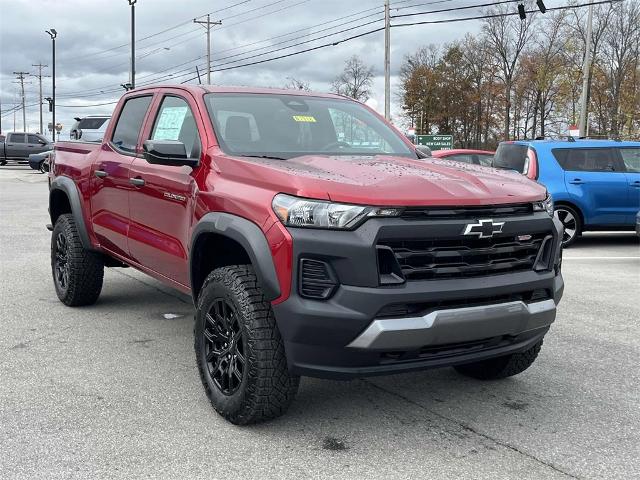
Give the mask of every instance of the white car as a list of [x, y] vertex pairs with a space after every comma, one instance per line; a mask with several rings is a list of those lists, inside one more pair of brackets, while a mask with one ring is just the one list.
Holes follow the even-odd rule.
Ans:
[[91, 115], [84, 117], [75, 117], [76, 122], [75, 122], [70, 131], [70, 136], [71, 140], [81, 140], [85, 142], [101, 142], [103, 138], [111, 117], [106, 115]]

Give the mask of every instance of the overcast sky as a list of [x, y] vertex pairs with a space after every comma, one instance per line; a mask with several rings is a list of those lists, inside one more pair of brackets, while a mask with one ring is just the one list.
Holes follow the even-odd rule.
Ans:
[[[214, 69], [265, 59], [333, 41], [383, 26], [381, 0], [138, 0], [136, 6], [137, 85], [158, 81], [176, 83], [195, 76], [195, 65], [205, 66], [206, 43], [204, 29], [192, 23], [193, 18], [213, 11], [212, 20], [222, 19], [223, 23], [212, 31], [212, 52]], [[114, 105], [83, 107], [117, 100], [122, 92], [120, 84], [129, 81], [130, 10], [127, 0], [0, 0], [0, 98], [2, 102], [2, 131], [13, 130], [13, 114], [5, 114], [19, 100], [19, 86], [12, 72], [21, 71], [37, 73], [36, 63], [51, 64], [51, 41], [45, 30], [52, 27], [58, 31], [57, 48], [57, 119], [67, 132], [75, 116], [110, 113]], [[307, 81], [315, 91], [327, 91], [333, 78], [340, 72], [346, 59], [356, 53], [374, 68], [376, 74], [371, 105], [383, 111], [383, 81], [384, 39], [382, 31], [352, 41], [288, 58], [212, 74], [214, 84], [282, 87], [292, 77]], [[428, 43], [442, 44], [479, 31], [479, 22], [460, 23], [392, 29], [392, 92], [397, 91], [397, 73], [405, 55]], [[392, 0], [392, 15], [488, 2], [476, 0]], [[29, 77], [26, 84], [27, 124], [29, 131], [39, 131], [38, 78]], [[347, 29], [348, 31], [321, 40], [242, 61], [248, 57]], [[429, 15], [430, 19], [471, 16], [480, 10]], [[44, 97], [51, 94], [51, 77], [43, 80]], [[21, 111], [16, 114], [16, 128], [22, 130]], [[399, 106], [392, 93], [392, 113], [397, 113]], [[45, 107], [45, 128], [50, 115]], [[44, 68], [44, 74], [50, 75], [50, 68]]]

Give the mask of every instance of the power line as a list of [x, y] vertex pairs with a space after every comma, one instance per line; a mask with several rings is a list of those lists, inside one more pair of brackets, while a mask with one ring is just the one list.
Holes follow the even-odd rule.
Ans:
[[[107, 53], [122, 48], [127, 47], [131, 44], [128, 42], [123, 44], [99, 51], [74, 57], [70, 62], [75, 62], [90, 57], [94, 57], [103, 53]], [[146, 36], [139, 39], [138, 42], [140, 42], [163, 34], [186, 25], [191, 24], [192, 18], [190, 19], [179, 23], [173, 26], [152, 34]], [[212, 14], [217, 13], [234, 8], [237, 6], [250, 2], [252, 0], [244, 0], [220, 9], [209, 12], [207, 14]]]

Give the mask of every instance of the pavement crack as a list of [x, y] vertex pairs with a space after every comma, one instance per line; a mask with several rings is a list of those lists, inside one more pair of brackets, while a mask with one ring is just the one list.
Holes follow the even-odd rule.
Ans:
[[467, 431], [486, 439], [502, 447], [524, 456], [561, 474], [573, 479], [580, 479], [580, 477], [565, 471], [550, 462], [545, 461], [510, 444], [481, 432], [467, 424], [458, 420], [436, 412], [401, 394], [384, 388], [366, 379], [361, 379], [361, 381], [383, 392], [396, 397], [433, 415], [447, 421], [455, 424]]
[[179, 296], [166, 291], [156, 286], [146, 282], [142, 280], [117, 269], [112, 269], [113, 272], [129, 278], [134, 280], [159, 292], [176, 299], [185, 304], [191, 305], [191, 302], [186, 301]]

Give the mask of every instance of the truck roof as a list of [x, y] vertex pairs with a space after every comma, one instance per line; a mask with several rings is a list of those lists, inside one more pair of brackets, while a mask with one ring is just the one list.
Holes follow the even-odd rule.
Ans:
[[127, 93], [133, 93], [145, 91], [153, 91], [170, 88], [183, 90], [189, 92], [195, 96], [201, 95], [205, 93], [235, 93], [264, 94], [291, 95], [342, 99], [351, 99], [342, 95], [331, 93], [309, 92], [300, 90], [263, 87], [218, 86], [206, 85], [167, 84], [166, 84], [161, 84], [137, 88]]
[[536, 146], [542, 146], [552, 148], [582, 148], [605, 147], [636, 147], [640, 146], [640, 142], [632, 141], [626, 141], [603, 139], [575, 139], [575, 141], [571, 141], [564, 139], [560, 140], [556, 139], [546, 139], [542, 140], [521, 140], [500, 142], [503, 144], [514, 144]]

